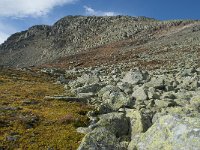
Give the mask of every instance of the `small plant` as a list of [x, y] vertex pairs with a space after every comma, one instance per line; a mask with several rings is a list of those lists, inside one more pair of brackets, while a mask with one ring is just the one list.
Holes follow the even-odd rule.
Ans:
[[71, 114], [67, 114], [67, 115], [63, 117], [58, 121], [62, 124], [70, 124], [75, 122], [76, 120], [76, 118]]

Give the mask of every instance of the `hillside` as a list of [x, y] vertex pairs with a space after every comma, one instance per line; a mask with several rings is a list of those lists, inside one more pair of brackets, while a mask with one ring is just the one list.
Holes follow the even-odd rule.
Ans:
[[68, 16], [61, 19], [51, 26], [43, 25], [37, 25], [30, 28], [28, 30], [13, 34], [11, 37], [0, 46], [0, 65], [15, 66], [27, 66], [49, 64], [47, 65], [65, 66], [90, 66], [104, 64], [113, 64], [121, 62], [135, 62], [135, 64], [176, 64], [199, 62], [200, 50], [200, 41], [199, 37], [200, 33], [200, 22], [193, 20], [183, 20], [161, 21], [149, 18], [143, 17], [116, 16], [114, 17], [100, 17]]
[[161, 21], [150, 18], [142, 17], [117, 16], [113, 17], [100, 17], [68, 16], [58, 21], [53, 26], [41, 25], [34, 26], [25, 31], [16, 33], [7, 39], [0, 47], [0, 150], [9, 149], [21, 149], [76, 150], [153, 150], [175, 150], [179, 149], [188, 150], [199, 150], [200, 144], [200, 47], [200, 20], [181, 20]]

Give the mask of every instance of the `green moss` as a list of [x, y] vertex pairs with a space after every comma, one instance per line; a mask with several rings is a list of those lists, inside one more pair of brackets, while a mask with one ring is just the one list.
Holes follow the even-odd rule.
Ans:
[[11, 149], [45, 149], [49, 148], [60, 149], [65, 149], [72, 150], [77, 148], [84, 135], [76, 132], [76, 127], [81, 126], [86, 126], [88, 123], [88, 119], [85, 114], [92, 108], [83, 104], [75, 103], [69, 103], [62, 101], [46, 101], [42, 98], [47, 95], [64, 95], [62, 94], [70, 95], [70, 91], [66, 94], [63, 88], [63, 86], [54, 84], [54, 78], [47, 75], [34, 72], [29, 72], [29, 73], [16, 70], [1, 70], [0, 73], [0, 92], [1, 90], [0, 101], [0, 148]]

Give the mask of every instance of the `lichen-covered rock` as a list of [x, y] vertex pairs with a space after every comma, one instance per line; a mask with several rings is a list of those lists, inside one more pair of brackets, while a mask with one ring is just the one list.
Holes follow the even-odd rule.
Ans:
[[120, 142], [112, 132], [103, 127], [99, 128], [94, 129], [92, 132], [91, 132], [86, 135], [82, 141], [82, 142], [79, 147], [78, 150], [125, 150], [120, 144]]
[[165, 76], [158, 75], [160, 76], [156, 76], [152, 77], [150, 81], [144, 84], [144, 86], [148, 87], [152, 87], [156, 89], [163, 90], [165, 89], [165, 85], [164, 82]]
[[168, 150], [176, 150], [180, 149], [187, 150], [199, 150], [200, 146], [200, 118], [184, 117], [169, 115], [167, 115], [162, 117], [153, 124], [148, 130], [148, 131], [141, 135], [139, 142], [137, 144], [137, 149], [140, 150], [161, 150], [159, 149]]
[[73, 90], [74, 92], [78, 94], [79, 93], [88, 93], [93, 92], [91, 93], [96, 93], [105, 85], [103, 85], [96, 83], [97, 84], [84, 85], [86, 86], [78, 87], [78, 88]]
[[148, 98], [147, 91], [143, 88], [145, 87], [141, 87], [137, 88], [133, 93], [132, 96], [137, 100], [147, 100]]
[[95, 84], [100, 82], [100, 80], [98, 76], [97, 75], [89, 74], [86, 74], [82, 75], [83, 76], [77, 78], [77, 82], [84, 84], [89, 84], [87, 85], [91, 84]]
[[133, 84], [137, 84], [142, 82], [145, 78], [146, 79], [145, 75], [144, 77], [141, 71], [139, 70], [134, 70], [136, 71], [131, 70], [130, 71], [126, 73], [126, 74], [122, 80], [122, 82]]
[[105, 106], [109, 107], [112, 111], [117, 111], [119, 108], [124, 107], [133, 107], [134, 103], [134, 100], [128, 96], [117, 87], [109, 85], [105, 87], [100, 90], [98, 95], [102, 98], [102, 104], [103, 104], [105, 105], [101, 105], [105, 107]]
[[146, 116], [145, 116], [140, 112], [138, 110], [130, 109], [126, 109], [126, 118], [127, 116], [130, 120], [130, 129], [131, 135], [135, 136], [136, 135], [139, 133], [145, 132], [151, 125], [151, 123], [150, 119]]
[[200, 110], [200, 96], [196, 96], [192, 97], [190, 101], [191, 107], [198, 110], [199, 112]]
[[176, 102], [170, 99], [165, 99], [161, 100], [155, 100], [154, 103], [155, 101], [155, 106], [158, 108], [164, 108], [177, 106]]
[[124, 113], [110, 113], [102, 115], [99, 116], [99, 120], [96, 125], [96, 126], [100, 127], [104, 127], [113, 133], [118, 137], [121, 137], [125, 135], [128, 135], [129, 129], [129, 121], [127, 117], [126, 117]]

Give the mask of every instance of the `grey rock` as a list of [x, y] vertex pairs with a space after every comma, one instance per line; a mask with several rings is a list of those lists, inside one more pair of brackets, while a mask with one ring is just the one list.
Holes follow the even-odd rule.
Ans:
[[141, 82], [145, 79], [141, 71], [139, 70], [134, 70], [136, 71], [131, 70], [130, 71], [126, 73], [126, 74], [122, 80], [122, 82], [128, 83], [130, 84], [134, 84], [143, 83]]
[[166, 78], [162, 76], [158, 76], [156, 77], [152, 77], [149, 82], [148, 82], [143, 85], [147, 87], [152, 87], [156, 89], [163, 90], [165, 89], [164, 78]]
[[144, 89], [144, 87], [140, 87], [138, 88], [133, 92], [132, 97], [133, 97], [137, 100], [143, 100], [143, 101], [148, 99], [147, 90]]
[[189, 76], [193, 74], [193, 72], [194, 74], [196, 70], [194, 69], [196, 68], [186, 68], [188, 69], [184, 69], [181, 73], [182, 76]]
[[133, 107], [134, 103], [134, 100], [130, 98], [131, 97], [125, 95], [125, 93], [123, 93], [118, 87], [110, 86], [110, 85], [105, 87], [99, 91], [99, 97], [103, 98], [102, 99], [102, 104], [103, 102], [104, 106], [108, 106], [111, 110], [116, 111], [120, 108], [123, 107]]
[[195, 96], [191, 98], [190, 103], [192, 108], [197, 109], [199, 112], [200, 110], [200, 94], [199, 96]]
[[112, 113], [104, 114], [99, 116], [99, 120], [96, 125], [98, 126], [96, 127], [103, 127], [107, 129], [116, 135], [116, 137], [121, 137], [127, 135], [128, 135], [129, 129], [129, 125], [128, 118], [124, 115], [126, 114], [122, 113], [114, 112], [116, 113]]
[[172, 107], [177, 106], [176, 102], [170, 99], [165, 99], [163, 100], [155, 100], [154, 103], [155, 101], [155, 105], [157, 108], [161, 108]]
[[161, 99], [176, 99], [175, 93], [173, 92], [164, 92], [161, 97]]
[[80, 127], [75, 130], [79, 133], [86, 134], [92, 131], [89, 127]]
[[63, 76], [65, 75], [61, 75], [57, 78], [57, 82], [56, 83], [62, 84], [66, 84], [70, 81], [68, 80]]
[[87, 99], [85, 98], [75, 97], [61, 96], [45, 96], [44, 99], [47, 100], [61, 100], [69, 102], [79, 102], [86, 103], [87, 101]]
[[93, 92], [90, 92], [86, 93], [78, 93], [77, 96], [81, 98], [90, 98], [95, 97], [95, 94]]
[[80, 77], [78, 77], [76, 82], [78, 82], [84, 84], [90, 85], [91, 84], [96, 84], [100, 82], [100, 80], [98, 76], [97, 75], [89, 74], [85, 74]]
[[122, 146], [121, 146], [119, 141], [113, 133], [105, 128], [102, 127], [94, 129], [92, 132], [91, 132], [86, 135], [82, 141], [78, 149], [79, 150], [123, 150]]
[[133, 92], [132, 89], [132, 85], [126, 82], [127, 83], [119, 82], [118, 81], [117, 85], [123, 92], [127, 94], [131, 94]]
[[177, 150], [175, 149], [192, 150], [199, 150], [200, 145], [199, 140], [200, 142], [200, 119], [198, 118], [184, 117], [177, 116], [167, 115], [162, 117], [148, 129], [149, 130], [142, 135], [141, 134], [140, 140], [137, 144], [137, 149], [140, 150], [152, 149], [153, 150], [166, 149], [170, 149]]
[[79, 87], [73, 90], [73, 92], [77, 94], [80, 93], [96, 93], [105, 85], [103, 85], [96, 83], [97, 84], [84, 85], [86, 86]]
[[140, 111], [132, 109], [126, 109], [126, 118], [127, 116], [130, 120], [130, 131], [132, 136], [134, 136], [140, 133], [144, 132], [151, 126], [151, 122], [149, 118], [144, 116]]

